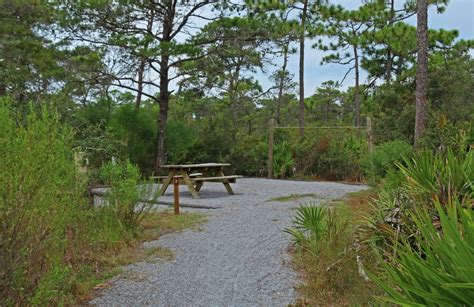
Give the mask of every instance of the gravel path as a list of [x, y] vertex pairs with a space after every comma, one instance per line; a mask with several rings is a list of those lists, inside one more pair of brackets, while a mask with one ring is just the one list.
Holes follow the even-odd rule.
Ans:
[[[170, 261], [144, 262], [134, 264], [125, 268], [123, 273], [112, 280], [113, 287], [102, 291], [101, 296], [92, 301], [92, 304], [113, 305], [202, 306], [286, 306], [295, 299], [296, 274], [290, 267], [287, 253], [288, 239], [281, 231], [290, 225], [293, 208], [306, 199], [288, 202], [268, 201], [274, 198], [294, 194], [315, 194], [308, 199], [319, 202], [342, 197], [346, 193], [357, 191], [365, 188], [365, 186], [323, 182], [306, 182], [245, 178], [232, 185], [235, 195], [228, 195], [221, 183], [206, 183], [200, 192], [201, 199], [193, 200], [183, 185], [180, 200], [187, 203], [211, 204], [222, 208], [213, 210], [189, 209], [208, 214], [208, 222], [203, 226], [201, 231], [191, 230], [164, 236], [157, 241], [147, 243], [147, 246], [161, 246], [170, 248], [175, 253], [175, 259]], [[172, 201], [172, 193], [167, 193], [161, 199]]]

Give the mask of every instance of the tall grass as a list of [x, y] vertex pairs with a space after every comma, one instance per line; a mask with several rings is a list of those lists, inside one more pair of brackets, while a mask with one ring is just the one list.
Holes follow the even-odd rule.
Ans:
[[295, 266], [304, 272], [305, 281], [300, 290], [304, 299], [303, 304], [318, 305], [328, 305], [366, 304], [371, 302], [371, 295], [378, 292], [372, 283], [368, 282], [363, 274], [360, 259], [364, 257], [365, 261], [372, 256], [367, 250], [360, 248], [356, 235], [358, 226], [356, 220], [360, 218], [360, 213], [352, 211], [348, 206], [340, 204], [336, 207], [329, 207], [316, 204], [308, 204], [298, 207], [293, 222], [293, 226], [285, 230], [291, 237], [295, 247], [293, 258]]

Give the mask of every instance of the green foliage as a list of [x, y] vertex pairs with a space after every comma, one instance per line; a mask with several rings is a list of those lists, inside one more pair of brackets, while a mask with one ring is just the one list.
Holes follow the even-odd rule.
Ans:
[[193, 126], [188, 124], [188, 125], [180, 121], [169, 121], [167, 125], [166, 131], [167, 153], [167, 162], [170, 164], [180, 164], [188, 162], [194, 162], [190, 156], [190, 153], [195, 144], [196, 140], [196, 135], [195, 130]]
[[302, 205], [298, 208], [295, 216], [292, 222], [293, 226], [291, 228], [287, 228], [285, 232], [291, 235], [293, 242], [297, 245], [302, 246], [309, 242], [313, 240], [319, 241], [325, 232], [325, 221], [327, 217], [328, 209], [324, 207], [313, 204], [307, 205]]
[[243, 175], [256, 175], [261, 176], [267, 172], [266, 166], [268, 158], [268, 145], [264, 137], [257, 135], [250, 135], [244, 134], [238, 138], [239, 141], [234, 145], [229, 156], [229, 160], [231, 163], [235, 173]]
[[61, 267], [66, 247], [66, 229], [72, 222], [84, 205], [82, 194], [84, 181], [77, 175], [72, 156], [72, 134], [71, 129], [60, 124], [57, 116], [44, 110], [38, 114], [32, 113], [24, 120], [26, 126], [18, 126], [15, 121], [15, 117], [6, 105], [0, 105], [0, 154], [2, 161], [0, 168], [0, 251], [0, 296], [5, 304], [46, 304], [60, 298], [67, 269]]
[[366, 177], [371, 184], [376, 184], [388, 174], [393, 172], [396, 168], [395, 163], [402, 161], [403, 158], [410, 158], [413, 150], [411, 145], [404, 141], [400, 140], [396, 140], [387, 142], [386, 142], [376, 146], [372, 154], [365, 157], [362, 161], [362, 167]]
[[472, 204], [474, 197], [474, 156], [472, 151], [456, 153], [449, 149], [445, 152], [434, 153], [427, 150], [416, 153], [412, 159], [405, 158], [403, 162], [397, 162], [398, 172], [398, 185], [384, 185], [376, 204], [380, 210], [372, 219], [370, 226], [374, 247], [378, 252], [382, 271], [378, 274], [371, 274], [371, 278], [386, 291], [391, 301], [404, 305], [419, 304], [433, 306], [440, 304], [447, 305], [465, 305], [466, 301], [472, 301], [472, 258], [472, 242], [474, 231]]
[[149, 173], [153, 169], [156, 134], [156, 123], [155, 125], [157, 110], [152, 104], [146, 104], [141, 108], [137, 110], [134, 105], [129, 102], [118, 107], [112, 114], [108, 129], [117, 139], [124, 143], [126, 150], [126, 155], [132, 163], [137, 164], [144, 173]]
[[474, 175], [472, 166], [474, 162], [472, 152], [456, 154], [449, 150], [447, 154], [434, 153], [430, 151], [423, 151], [415, 154], [413, 158], [406, 158], [401, 162], [396, 162], [397, 170], [390, 173], [379, 192], [378, 198], [374, 204], [379, 212], [370, 218], [370, 230], [373, 234], [373, 239], [383, 246], [389, 246], [392, 242], [396, 231], [398, 236], [409, 237], [416, 234], [416, 229], [412, 228], [413, 223], [411, 219], [405, 217], [410, 211], [419, 206], [434, 211], [432, 203], [433, 199], [437, 199], [442, 203], [447, 202], [450, 198], [454, 198], [464, 205], [470, 204], [474, 198], [474, 188], [473, 181]]
[[449, 150], [446, 154], [435, 154], [430, 151], [424, 151], [418, 154], [411, 160], [405, 159], [405, 166], [398, 162], [398, 166], [401, 172], [406, 178], [405, 187], [415, 198], [424, 201], [428, 201], [436, 197], [442, 201], [447, 200], [451, 197], [455, 197], [463, 204], [467, 204], [474, 199], [474, 152], [470, 151], [462, 154], [456, 154]]
[[289, 143], [285, 141], [274, 145], [273, 168], [274, 175], [278, 177], [284, 177], [289, 175], [292, 170], [292, 168], [294, 161]]
[[456, 152], [463, 152], [470, 145], [469, 141], [469, 137], [465, 131], [470, 128], [468, 125], [462, 124], [455, 125], [447, 119], [447, 115], [439, 114], [436, 119], [432, 119], [431, 122], [435, 122], [435, 124], [431, 124], [428, 128], [420, 142], [423, 146], [423, 147], [438, 151], [445, 152], [448, 150], [452, 150]]
[[291, 235], [294, 244], [316, 254], [323, 248], [327, 242], [334, 244], [338, 237], [348, 230], [349, 216], [346, 210], [339, 208], [334, 208], [320, 205], [313, 203], [299, 206], [294, 217], [292, 222], [293, 226], [284, 230], [285, 232]]
[[335, 207], [329, 207], [313, 204], [304, 205], [299, 207], [293, 221], [293, 226], [284, 231], [290, 234], [296, 249], [293, 255], [293, 261], [297, 268], [304, 272], [304, 285], [299, 289], [304, 297], [303, 303], [314, 305], [332, 304], [337, 305], [363, 305], [370, 304], [373, 300], [373, 295], [378, 293], [378, 289], [374, 285], [363, 278], [359, 261], [363, 259], [367, 262], [369, 268], [372, 255], [370, 250], [362, 248], [358, 241], [357, 233], [358, 228], [354, 214], [357, 210], [352, 207], [355, 203], [349, 205], [339, 204]]
[[474, 276], [472, 272], [474, 268], [474, 212], [472, 208], [463, 206], [458, 199], [450, 198], [447, 203], [441, 204], [438, 199], [433, 202], [439, 217], [439, 225], [434, 223], [432, 215], [423, 207], [416, 208], [410, 215], [414, 222], [417, 229], [415, 243], [418, 248], [414, 249], [413, 244], [406, 241], [396, 242], [393, 247], [395, 253], [387, 259], [378, 256], [385, 274], [383, 279], [371, 274], [372, 280], [385, 290], [389, 297], [389, 301], [402, 305], [445, 306], [468, 306], [474, 301]]
[[102, 166], [100, 170], [100, 176], [103, 182], [108, 188], [106, 196], [107, 202], [106, 207], [114, 212], [120, 222], [127, 228], [132, 230], [137, 228], [140, 222], [144, 217], [150, 206], [143, 204], [136, 205], [140, 201], [140, 196], [145, 195], [144, 190], [145, 185], [139, 186], [141, 176], [139, 169], [128, 161], [122, 162], [118, 162], [110, 161]]

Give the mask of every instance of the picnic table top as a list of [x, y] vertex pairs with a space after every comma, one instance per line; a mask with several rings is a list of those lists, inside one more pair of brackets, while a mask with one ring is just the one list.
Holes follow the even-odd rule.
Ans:
[[167, 168], [171, 169], [176, 168], [208, 168], [229, 166], [232, 164], [228, 163], [203, 163], [201, 164], [192, 164], [172, 165], [164, 165], [160, 166], [163, 168]]

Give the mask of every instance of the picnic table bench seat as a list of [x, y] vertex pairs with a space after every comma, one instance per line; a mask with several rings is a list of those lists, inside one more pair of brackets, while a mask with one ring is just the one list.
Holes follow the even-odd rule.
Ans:
[[[150, 179], [159, 180], [167, 179], [168, 176], [151, 176]], [[191, 173], [193, 174], [189, 174], [190, 179], [191, 178], [198, 177], [203, 175], [203, 173]], [[180, 175], [175, 175], [174, 177], [180, 178], [180, 179], [184, 176]]]
[[207, 177], [202, 177], [192, 178], [192, 181], [196, 181], [197, 182], [201, 181], [214, 182], [226, 182], [235, 183], [237, 178], [243, 178], [243, 176], [239, 175], [228, 175], [230, 176], [225, 176]]

